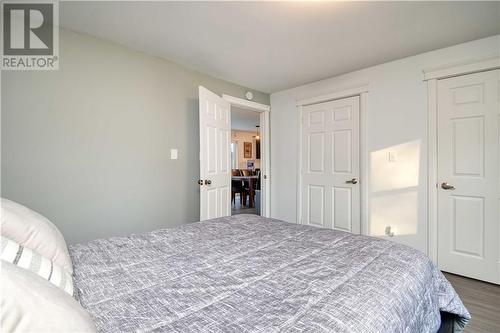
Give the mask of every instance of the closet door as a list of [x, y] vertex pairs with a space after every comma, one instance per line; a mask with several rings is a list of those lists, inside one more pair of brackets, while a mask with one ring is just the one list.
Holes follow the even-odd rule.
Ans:
[[360, 202], [359, 173], [359, 96], [344, 99], [306, 106], [302, 108], [302, 139], [301, 184], [301, 223], [315, 226], [336, 229], [356, 233], [360, 233]]
[[438, 81], [438, 250], [438, 264], [442, 270], [494, 283], [500, 283], [499, 264], [499, 186], [500, 182], [499, 159], [499, 128], [500, 124], [499, 87], [500, 71], [496, 70], [446, 79]]

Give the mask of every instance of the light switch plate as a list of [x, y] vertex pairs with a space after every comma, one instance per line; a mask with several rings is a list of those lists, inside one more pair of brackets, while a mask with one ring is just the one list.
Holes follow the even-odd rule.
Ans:
[[389, 152], [389, 162], [397, 162], [398, 160], [398, 156], [397, 152]]
[[176, 149], [171, 149], [170, 152], [170, 157], [173, 161], [174, 160], [178, 159], [178, 150]]

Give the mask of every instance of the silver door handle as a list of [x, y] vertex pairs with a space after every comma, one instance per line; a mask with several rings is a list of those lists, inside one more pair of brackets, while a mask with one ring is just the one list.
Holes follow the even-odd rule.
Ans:
[[211, 180], [206, 180], [204, 181], [205, 185], [210, 185], [212, 183]]
[[455, 190], [456, 188], [452, 185], [448, 184], [447, 182], [444, 182], [441, 184], [441, 188], [445, 190]]
[[357, 184], [358, 182], [359, 181], [355, 178], [353, 178], [351, 179], [346, 181], [346, 183], [351, 184]]
[[203, 185], [203, 179], [202, 181], [201, 179], [196, 182], [201, 186]]

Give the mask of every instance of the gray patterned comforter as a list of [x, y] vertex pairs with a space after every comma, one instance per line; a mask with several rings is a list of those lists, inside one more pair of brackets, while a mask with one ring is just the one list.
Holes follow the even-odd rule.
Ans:
[[408, 247], [380, 239], [294, 224], [248, 215], [237, 215], [143, 234], [92, 241], [86, 244], [70, 246], [74, 267], [76, 288], [80, 302], [91, 314], [100, 332], [154, 331], [159, 332], [270, 332], [276, 331], [301, 332], [436, 332], [440, 325], [440, 311], [456, 314], [458, 326], [464, 326], [470, 316], [450, 284], [425, 255]]

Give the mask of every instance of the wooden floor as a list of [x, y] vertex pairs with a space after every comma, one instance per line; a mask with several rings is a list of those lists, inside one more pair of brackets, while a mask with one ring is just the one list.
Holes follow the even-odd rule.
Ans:
[[248, 208], [248, 207], [241, 204], [240, 197], [239, 195], [236, 195], [235, 201], [236, 202], [232, 203], [232, 214], [230, 215], [245, 214], [257, 214], [256, 209], [254, 208]]
[[456, 291], [471, 314], [472, 318], [464, 332], [469, 333], [500, 333], [500, 286], [448, 273], [445, 273], [446, 278], [450, 281]]

